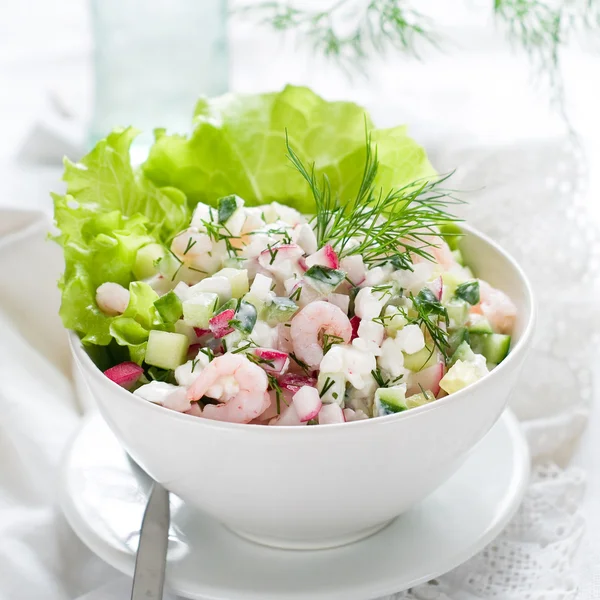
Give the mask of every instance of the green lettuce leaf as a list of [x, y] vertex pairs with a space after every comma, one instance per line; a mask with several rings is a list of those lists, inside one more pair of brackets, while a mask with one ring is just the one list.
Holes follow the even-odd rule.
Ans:
[[96, 306], [95, 295], [97, 287], [105, 282], [115, 282], [127, 287], [133, 279], [132, 269], [137, 252], [143, 246], [157, 241], [164, 243], [174, 234], [187, 226], [191, 215], [184, 192], [173, 188], [161, 188], [133, 169], [128, 151], [138, 131], [131, 128], [112, 132], [77, 164], [65, 159], [64, 180], [66, 184], [66, 194], [53, 194], [55, 223], [60, 233], [53, 238], [64, 248], [65, 270], [59, 285], [62, 291], [60, 314], [66, 327], [82, 334], [84, 343], [107, 345], [112, 339], [111, 326], [113, 318], [107, 316]]
[[306, 87], [287, 86], [282, 92], [257, 95], [228, 95], [211, 100], [202, 99], [197, 105], [194, 118], [195, 128], [191, 136], [168, 135], [162, 130], [157, 132], [155, 142], [143, 167], [145, 176], [158, 186], [170, 186], [183, 191], [191, 205], [202, 202], [214, 205], [218, 198], [235, 193], [251, 205], [276, 201], [291, 205], [304, 212], [314, 211], [314, 204], [308, 187], [299, 174], [292, 169], [286, 157], [285, 134], [287, 130], [293, 148], [306, 164], [314, 163], [318, 173], [327, 175], [333, 190], [343, 199], [356, 193], [362, 174], [365, 156], [365, 130], [370, 131], [377, 146], [380, 169], [377, 184], [386, 190], [401, 186], [420, 178], [436, 175], [424, 150], [407, 135], [406, 128], [375, 129], [367, 113], [362, 107], [350, 102], [328, 102]]

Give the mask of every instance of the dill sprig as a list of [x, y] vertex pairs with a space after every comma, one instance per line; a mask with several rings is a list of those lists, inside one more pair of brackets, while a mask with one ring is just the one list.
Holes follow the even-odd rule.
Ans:
[[[435, 346], [439, 349], [443, 356], [447, 358], [449, 343], [448, 334], [446, 329], [449, 324], [449, 317], [446, 309], [437, 299], [431, 290], [424, 288], [415, 296], [411, 293], [409, 297], [412, 303], [412, 307], [416, 314], [410, 321], [425, 328], [429, 334]], [[440, 326], [440, 319], [445, 324], [445, 328]]]
[[442, 186], [453, 173], [428, 179], [420, 179], [385, 193], [378, 189], [375, 182], [379, 167], [377, 148], [372, 146], [370, 133], [366, 132], [365, 159], [362, 178], [356, 196], [344, 201], [332, 193], [327, 175], [317, 176], [314, 163], [308, 169], [291, 146], [286, 131], [286, 143], [289, 160], [309, 185], [316, 205], [315, 215], [312, 220], [319, 247], [330, 243], [340, 258], [355, 254], [361, 255], [370, 268], [390, 262], [397, 268], [412, 270], [412, 254], [428, 259], [432, 258], [428, 250], [441, 239], [438, 226], [460, 220], [447, 211], [449, 206], [462, 203], [451, 191]]
[[404, 375], [402, 374], [394, 378], [385, 379], [382, 373], [380, 368], [371, 371], [371, 374], [376, 383], [377, 383], [378, 387], [383, 388], [391, 387], [397, 383], [402, 379], [403, 379]]
[[407, 6], [406, 0], [368, 0], [358, 7], [356, 1], [342, 0], [332, 0], [317, 9], [303, 8], [300, 3], [269, 1], [241, 7], [238, 12], [257, 14], [261, 23], [270, 25], [278, 31], [283, 32], [294, 30], [305, 36], [314, 51], [334, 59], [347, 70], [354, 70], [357, 66], [361, 67], [372, 52], [383, 54], [390, 48], [418, 57], [418, 42], [423, 41], [429, 44], [437, 45], [436, 38], [430, 30], [431, 23], [429, 19], [417, 11]]

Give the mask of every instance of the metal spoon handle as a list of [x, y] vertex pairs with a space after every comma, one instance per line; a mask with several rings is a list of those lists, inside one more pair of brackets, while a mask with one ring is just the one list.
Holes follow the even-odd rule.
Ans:
[[162, 600], [165, 575], [169, 525], [170, 521], [169, 494], [165, 488], [155, 482], [148, 500], [142, 523], [133, 580], [131, 600]]

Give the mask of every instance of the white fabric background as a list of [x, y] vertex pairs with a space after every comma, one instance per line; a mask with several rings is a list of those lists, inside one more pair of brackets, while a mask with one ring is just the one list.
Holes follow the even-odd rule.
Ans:
[[[507, 182], [497, 199], [513, 198], [512, 207], [520, 211], [519, 195], [542, 194], [546, 177], [557, 175], [543, 170], [554, 162], [516, 160], [514, 150], [531, 146], [531, 154], [539, 157], [547, 147], [556, 155], [563, 144], [560, 120], [548, 110], [542, 93], [531, 90], [527, 64], [505, 52], [489, 21], [488, 3], [472, 3], [462, 10], [454, 10], [459, 3], [430, 0], [426, 4], [439, 10], [454, 51], [448, 55], [429, 52], [424, 65], [402, 59], [374, 66], [372, 79], [349, 81], [287, 44], [238, 24], [233, 27], [232, 86], [246, 92], [277, 87], [287, 81], [310, 84], [329, 97], [350, 96], [370, 106], [379, 123], [409, 122], [414, 135], [428, 147], [436, 163], [444, 168], [461, 165], [497, 175], [495, 165], [505, 165], [499, 180]], [[47, 270], [35, 256], [47, 255], [49, 247], [24, 244], [18, 252], [29, 259], [1, 258], [0, 298], [3, 312], [0, 316], [0, 407], [3, 416], [0, 422], [0, 599], [5, 600], [70, 600], [108, 581], [125, 597], [126, 582], [111, 583], [114, 571], [93, 558], [69, 530], [52, 505], [58, 460], [66, 439], [77, 425], [76, 404], [64, 375], [47, 367], [42, 356], [51, 354], [66, 373], [66, 356], [57, 356], [49, 344], [56, 334], [56, 298], [39, 297], [35, 289], [52, 289]], [[49, 212], [48, 189], [56, 188], [59, 175], [55, 168], [26, 165], [14, 159], [37, 119], [47, 112], [47, 93], [52, 91], [83, 117], [89, 110], [89, 37], [85, 4], [72, 0], [58, 2], [30, 1], [3, 5], [0, 20], [0, 207], [37, 208]], [[586, 470], [587, 497], [577, 508], [567, 530], [583, 540], [569, 575], [539, 582], [548, 599], [577, 597], [581, 600], [600, 599], [600, 489], [599, 462], [600, 418], [595, 411], [574, 462]], [[600, 188], [597, 166], [600, 155], [600, 121], [595, 110], [600, 69], [600, 61], [573, 48], [565, 60], [572, 119], [582, 135], [590, 169], [588, 192], [577, 200], [592, 209], [585, 221], [589, 227], [598, 227], [597, 192]], [[465, 569], [447, 578], [441, 590], [423, 589], [414, 593], [415, 598], [438, 598], [440, 593], [463, 599], [489, 597], [464, 592]], [[569, 398], [567, 372], [559, 370], [540, 396], [560, 401]], [[562, 494], [543, 483], [537, 500], [546, 504], [546, 524], [551, 516], [568, 518], [571, 513], [555, 514]], [[555, 282], [569, 298], [568, 276], [579, 262], [595, 260], [585, 247]], [[588, 402], [574, 412], [575, 424], [556, 418], [556, 432], [577, 431], [590, 410]], [[27, 222], [24, 215], [0, 213], [0, 235]], [[31, 269], [31, 289], [14, 289], [14, 269]], [[549, 253], [564, 239], [564, 224], [559, 219], [551, 223]], [[548, 547], [536, 556], [548, 575], [557, 566]], [[488, 574], [491, 558], [483, 556], [467, 567], [472, 573]], [[41, 342], [41, 356], [30, 355], [23, 336]], [[516, 540], [534, 530], [517, 523], [507, 536]], [[42, 383], [65, 403], [45, 403]], [[577, 471], [571, 471], [574, 499], [583, 492]], [[523, 223], [538, 240], [535, 215]], [[21, 315], [19, 335], [14, 326], [14, 314]], [[568, 204], [570, 189], [558, 197]], [[594, 356], [583, 358], [592, 366]], [[516, 178], [516, 166], [524, 166]], [[482, 156], [481, 165], [472, 157]], [[575, 346], [585, 341], [576, 337]], [[531, 549], [541, 551], [538, 542]]]

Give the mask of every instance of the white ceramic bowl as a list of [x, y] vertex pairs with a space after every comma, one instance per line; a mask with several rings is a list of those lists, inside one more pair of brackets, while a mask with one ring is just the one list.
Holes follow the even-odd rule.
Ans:
[[530, 286], [518, 265], [493, 242], [469, 228], [460, 245], [475, 273], [509, 294], [519, 309], [512, 352], [492, 373], [468, 388], [433, 403], [395, 415], [351, 423], [309, 427], [269, 427], [216, 422], [171, 411], [136, 397], [108, 380], [85, 353], [77, 336], [71, 333], [71, 347], [77, 363], [96, 400], [103, 416], [129, 454], [156, 480], [185, 501], [210, 514], [240, 535], [268, 545], [291, 548], [320, 548], [345, 544], [373, 533], [433, 491], [452, 475], [476, 443], [485, 435], [502, 413], [531, 340], [535, 309]]

